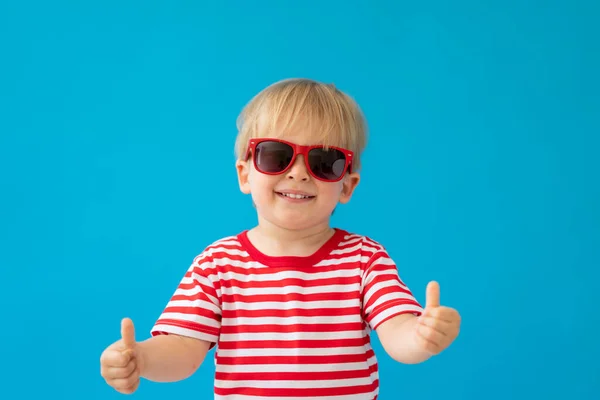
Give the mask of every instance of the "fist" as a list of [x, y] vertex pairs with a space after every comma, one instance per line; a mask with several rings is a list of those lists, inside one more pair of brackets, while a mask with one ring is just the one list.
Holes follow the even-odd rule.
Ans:
[[426, 305], [424, 311], [417, 321], [415, 335], [415, 341], [420, 349], [432, 355], [438, 354], [445, 349], [455, 340], [459, 333], [461, 319], [459, 314], [454, 308], [440, 306], [440, 290], [438, 282], [430, 282], [427, 287], [426, 296]]
[[100, 358], [101, 368], [101, 375], [109, 385], [119, 392], [125, 394], [130, 394], [136, 391], [140, 382], [140, 364], [139, 349], [135, 340], [135, 335], [133, 323], [130, 319], [124, 318], [121, 324], [121, 339], [112, 344], [104, 350]]

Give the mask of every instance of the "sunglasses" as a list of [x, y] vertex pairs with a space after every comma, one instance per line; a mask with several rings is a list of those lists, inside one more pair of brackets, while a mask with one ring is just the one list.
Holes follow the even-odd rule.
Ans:
[[351, 172], [353, 152], [342, 148], [318, 145], [304, 146], [278, 139], [268, 138], [250, 139], [246, 157], [247, 161], [252, 154], [255, 168], [262, 173], [272, 175], [283, 174], [293, 165], [298, 155], [302, 154], [309, 174], [319, 180], [329, 182], [336, 182], [342, 179], [347, 171]]

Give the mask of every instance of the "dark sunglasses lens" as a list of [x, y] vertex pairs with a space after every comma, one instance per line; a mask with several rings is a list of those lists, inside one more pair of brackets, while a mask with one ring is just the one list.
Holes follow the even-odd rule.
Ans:
[[345, 173], [346, 159], [345, 154], [341, 151], [334, 149], [313, 149], [309, 151], [309, 164], [312, 171], [319, 178], [327, 180], [337, 180]]
[[290, 163], [293, 157], [293, 149], [289, 145], [282, 143], [270, 141], [260, 142], [256, 147], [256, 152], [255, 156], [257, 169], [262, 172], [269, 173], [277, 173], [283, 171]]

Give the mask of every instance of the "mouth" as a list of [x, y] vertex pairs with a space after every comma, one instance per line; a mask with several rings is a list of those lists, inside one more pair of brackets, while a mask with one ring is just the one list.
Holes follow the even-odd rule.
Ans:
[[280, 197], [287, 199], [287, 200], [304, 201], [310, 200], [315, 198], [316, 196], [308, 194], [309, 193], [304, 193], [286, 192], [288, 191], [282, 192], [276, 192], [278, 191], [274, 192]]

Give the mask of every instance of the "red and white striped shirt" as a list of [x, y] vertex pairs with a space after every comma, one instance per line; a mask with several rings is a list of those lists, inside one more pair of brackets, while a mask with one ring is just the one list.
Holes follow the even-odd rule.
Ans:
[[400, 279], [396, 266], [382, 245], [366, 237], [337, 229], [333, 237], [315, 253], [307, 257], [272, 257], [262, 253], [247, 239], [247, 231], [214, 242], [196, 257], [152, 330], [152, 334], [179, 334], [211, 342], [216, 348], [215, 400], [301, 399], [326, 397], [331, 400], [376, 400], [379, 390], [378, 364], [370, 342], [370, 332], [387, 319], [403, 313], [421, 314], [422, 309], [408, 288]]

